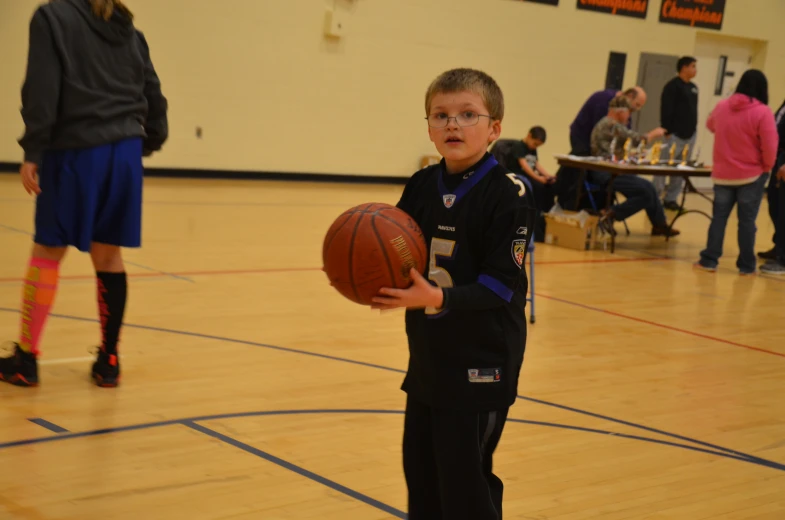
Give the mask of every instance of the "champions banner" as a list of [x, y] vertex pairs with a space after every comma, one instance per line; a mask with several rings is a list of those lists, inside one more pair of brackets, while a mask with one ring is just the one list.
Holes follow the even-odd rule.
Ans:
[[606, 13], [607, 14], [625, 16], [646, 19], [649, 0], [577, 0], [577, 9]]
[[660, 11], [659, 20], [662, 23], [667, 23], [719, 30], [721, 29], [724, 15], [725, 0], [663, 0]]

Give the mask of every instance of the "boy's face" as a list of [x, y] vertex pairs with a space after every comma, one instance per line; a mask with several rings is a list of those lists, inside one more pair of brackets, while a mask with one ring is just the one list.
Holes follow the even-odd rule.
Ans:
[[[491, 120], [487, 109], [480, 95], [469, 91], [462, 92], [436, 93], [431, 100], [429, 116], [437, 114], [451, 118], [443, 128], [434, 128], [429, 125], [429, 137], [435, 145], [438, 152], [444, 157], [448, 169], [453, 172], [459, 172], [467, 169], [480, 160], [487, 150], [489, 144], [499, 138], [501, 131], [501, 123], [497, 120]], [[469, 126], [460, 126], [455, 118], [460, 115], [462, 121], [478, 119], [476, 124]]]
[[523, 140], [526, 144], [531, 150], [535, 150], [544, 144], [544, 142], [538, 139], [532, 138], [531, 134], [527, 134], [527, 137]]

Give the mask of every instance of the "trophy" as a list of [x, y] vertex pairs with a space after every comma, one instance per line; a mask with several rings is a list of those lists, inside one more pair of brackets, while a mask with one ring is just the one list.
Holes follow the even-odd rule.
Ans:
[[650, 160], [651, 165], [655, 165], [659, 164], [660, 160], [661, 152], [661, 146], [662, 146], [660, 142], [656, 142], [651, 149], [652, 156], [651, 154], [651, 162]]
[[641, 139], [639, 142], [636, 153], [635, 164], [639, 164], [643, 162], [645, 158], [645, 153], [644, 148], [646, 143], [645, 139]]
[[624, 152], [623, 161], [626, 163], [630, 162], [629, 161], [629, 155], [631, 147], [631, 139], [629, 138], [625, 141], [624, 145], [624, 149], [623, 147]]
[[669, 166], [673, 166], [675, 161], [674, 162], [675, 152], [675, 148], [674, 144], [671, 144], [669, 148], [669, 159], [668, 164]]
[[689, 149], [689, 145], [685, 143], [682, 154], [682, 159], [681, 166], [687, 166]]

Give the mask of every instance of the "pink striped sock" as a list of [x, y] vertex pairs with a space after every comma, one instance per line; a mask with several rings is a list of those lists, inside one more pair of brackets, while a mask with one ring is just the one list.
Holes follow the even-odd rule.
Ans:
[[30, 258], [27, 274], [23, 288], [20, 346], [22, 350], [38, 356], [39, 352], [38, 346], [44, 326], [54, 300], [57, 289], [59, 274], [59, 262], [38, 258]]

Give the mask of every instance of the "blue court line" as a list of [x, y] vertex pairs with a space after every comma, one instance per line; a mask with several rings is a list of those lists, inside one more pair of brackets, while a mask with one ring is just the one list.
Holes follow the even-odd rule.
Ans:
[[160, 270], [147, 266], [129, 261], [124, 259], [124, 263], [133, 266], [152, 272], [160, 274], [176, 279], [187, 281], [192, 283], [196, 283], [194, 279], [187, 277]]
[[[144, 205], [184, 206], [209, 207], [271, 207], [294, 208], [319, 207], [330, 207], [347, 208], [351, 203], [342, 204], [340, 203], [317, 203], [309, 204], [265, 202], [228, 202], [190, 201], [167, 201], [145, 200]], [[21, 199], [0, 199], [1, 203], [16, 203], [33, 204], [33, 201]]]
[[[191, 278], [190, 278], [159, 270], [151, 267], [128, 261], [129, 260], [124, 260], [124, 263], [149, 271], [164, 275], [172, 278], [187, 281], [193, 283], [197, 283]], [[34, 234], [28, 231], [13, 227], [2, 224], [0, 224], [0, 228], [4, 228], [14, 232], [27, 235], [32, 237]]]
[[[78, 438], [84, 438], [123, 432], [143, 430], [175, 425], [184, 425], [189, 426], [198, 422], [254, 417], [331, 414], [332, 415], [403, 415], [404, 411], [377, 409], [300, 409], [298, 410], [274, 410], [218, 414], [160, 421], [80, 432], [66, 433], [58, 435], [0, 443], [0, 450], [23, 446], [42, 444]], [[684, 449], [762, 466], [785, 472], [785, 464], [750, 456], [719, 451], [653, 438], [586, 427], [557, 423], [511, 418], [507, 418], [508, 422], [604, 435]]]
[[397, 509], [317, 474], [258, 449], [215, 431], [190, 421], [184, 421], [180, 424], [228, 444], [302, 476], [361, 502], [392, 515], [397, 518], [406, 519], [406, 513]]
[[23, 234], [30, 236], [32, 236], [33, 235], [29, 232], [25, 230], [2, 224], [0, 224], [0, 228], [2, 228], [16, 233]]
[[30, 418], [29, 421], [33, 423], [43, 427], [55, 433], [69, 433], [68, 430], [46, 420], [41, 418]]
[[[342, 362], [398, 373], [405, 374], [405, 370], [329, 355], [250, 341], [186, 331], [126, 323], [124, 327], [167, 333], [257, 347]], [[776, 465], [780, 463], [758, 457], [735, 450], [666, 431], [592, 412], [522, 395], [518, 395], [517, 398], [535, 403], [601, 419], [631, 427], [685, 441], [757, 462]], [[99, 321], [95, 319], [57, 314], [52, 313], [51, 317], [94, 323]], [[18, 310], [0, 307], [0, 312], [7, 312], [18, 313]]]

